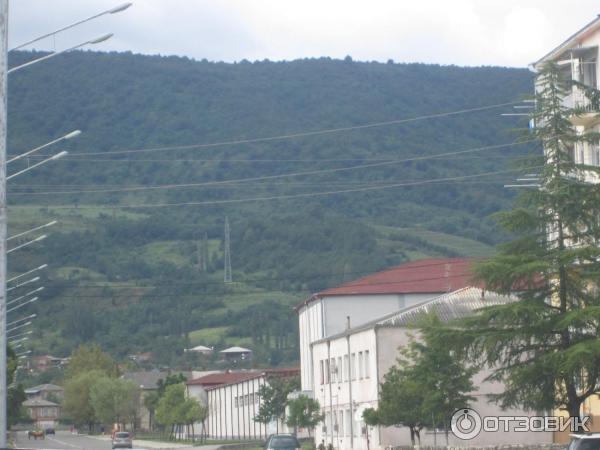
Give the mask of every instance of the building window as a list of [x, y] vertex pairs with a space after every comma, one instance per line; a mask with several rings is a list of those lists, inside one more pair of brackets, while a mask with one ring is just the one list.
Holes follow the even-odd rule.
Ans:
[[236, 396], [234, 400], [235, 407], [237, 408], [239, 406], [238, 403], [238, 396]]
[[322, 360], [320, 360], [320, 384], [323, 385], [324, 383], [324, 361]]
[[365, 378], [369, 378], [370, 376], [370, 354], [369, 350], [366, 350], [364, 353], [364, 374]]
[[350, 369], [351, 379], [354, 380], [356, 379], [356, 353], [352, 353], [351, 356], [351, 360]]
[[349, 379], [349, 360], [348, 355], [344, 355], [344, 381], [348, 381]]
[[325, 383], [330, 383], [330, 363], [328, 358], [326, 361], [325, 359], [325, 371], [326, 369], [325, 378]]
[[343, 374], [342, 359], [343, 358], [339, 357], [337, 359], [337, 379], [338, 383], [342, 382], [343, 380]]
[[363, 379], [364, 378], [363, 365], [363, 352], [361, 351], [362, 352], [358, 352], [358, 377], [359, 379]]
[[338, 431], [339, 436], [344, 436], [344, 411], [342, 410], [339, 411]]
[[351, 413], [349, 409], [346, 409], [345, 413], [346, 417], [345, 424], [346, 422], [346, 436], [350, 436], [351, 434], [351, 419], [352, 421]]
[[332, 358], [330, 363], [331, 373], [331, 382], [333, 383], [337, 381], [337, 371], [336, 362], [335, 358]]

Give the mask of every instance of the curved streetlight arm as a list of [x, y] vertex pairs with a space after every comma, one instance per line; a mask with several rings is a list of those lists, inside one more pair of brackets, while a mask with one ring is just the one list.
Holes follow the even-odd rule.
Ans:
[[129, 2], [121, 5], [94, 15], [82, 20], [76, 22], [54, 31], [19, 45], [9, 50], [10, 51], [17, 50], [49, 37], [82, 24], [89, 21], [107, 14], [114, 14], [125, 10], [130, 7], [133, 3]]
[[34, 283], [40, 280], [40, 277], [35, 277], [31, 279], [22, 283], [20, 283], [12, 287], [6, 289], [7, 292], [11, 292], [10, 291], [21, 287], [29, 284]]
[[9, 254], [24, 247], [28, 246], [35, 243], [47, 238], [47, 235], [42, 235], [37, 238], [20, 245], [17, 246], [6, 251], [6, 254]]
[[51, 58], [70, 51], [75, 50], [82, 47], [86, 45], [95, 44], [102, 42], [108, 39], [114, 35], [110, 33], [97, 38], [60, 51], [51, 53], [49, 54], [12, 68], [5, 73], [9, 74], [13, 72], [37, 63]]
[[14, 335], [10, 337], [12, 339], [19, 338], [33, 334], [33, 332], [34, 331], [30, 330], [29, 331], [22, 333]]
[[7, 313], [7, 314], [14, 311], [19, 309], [27, 305], [37, 301], [40, 298], [38, 297], [33, 297], [33, 298], [16, 306], [11, 308], [6, 311]]
[[75, 130], [63, 136], [52, 141], [37, 147], [22, 154], [13, 157], [7, 160], [7, 164], [12, 162], [30, 155], [36, 152], [61, 141], [70, 139], [80, 135], [82, 131], [78, 130]]
[[36, 315], [35, 313], [28, 316], [24, 317], [20, 319], [15, 320], [9, 323], [7, 323], [7, 326], [12, 326], [20, 322], [33, 319], [37, 317], [37, 313]]
[[27, 326], [31, 325], [33, 323], [30, 321], [23, 324], [15, 326], [11, 328], [7, 329], [6, 333], [8, 334], [11, 333], [11, 332], [24, 327]]
[[21, 296], [13, 300], [12, 300], [5, 304], [8, 306], [9, 306], [31, 295], [41, 291], [45, 288], [44, 287], [40, 287]]
[[9, 283], [23, 277], [28, 275], [39, 270], [40, 270], [44, 269], [48, 267], [48, 264], [43, 264], [43, 265], [28, 271], [16, 276], [11, 278], [7, 280], [7, 283]]
[[27, 172], [48, 162], [54, 160], [61, 158], [69, 153], [67, 151], [63, 151], [53, 156], [34, 164], [27, 168], [13, 174], [7, 177], [6, 178], [7, 181], [17, 176]]
[[49, 227], [54, 225], [59, 222], [55, 221], [51, 221], [51, 222], [45, 224], [26, 231], [9, 237], [5, 240], [9, 241], [33, 232], [41, 230], [41, 229]]

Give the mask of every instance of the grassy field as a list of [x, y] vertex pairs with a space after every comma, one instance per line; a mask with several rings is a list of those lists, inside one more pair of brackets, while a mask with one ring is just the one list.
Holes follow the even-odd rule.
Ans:
[[404, 252], [411, 260], [436, 256], [440, 256], [445, 253], [450, 253], [459, 256], [464, 256], [483, 257], [491, 255], [495, 250], [492, 246], [470, 239], [458, 236], [416, 228], [400, 228], [381, 226], [374, 226], [378, 234], [378, 241], [380, 245], [389, 251], [396, 252]]

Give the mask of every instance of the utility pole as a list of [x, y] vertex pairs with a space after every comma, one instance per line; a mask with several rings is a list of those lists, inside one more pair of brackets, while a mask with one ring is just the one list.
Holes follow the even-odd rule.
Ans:
[[224, 283], [232, 282], [231, 256], [230, 247], [230, 228], [228, 219], [226, 216], [225, 221], [225, 227], [224, 234], [225, 232], [224, 253]]
[[206, 231], [204, 234], [202, 245], [202, 266], [201, 268], [203, 272], [207, 272], [208, 268], [208, 261], [209, 257], [208, 246], [208, 239]]
[[6, 250], [7, 228], [6, 187], [6, 148], [7, 126], [7, 56], [8, 50], [7, 46], [8, 38], [8, 0], [0, 0], [0, 448], [7, 448], [7, 347], [6, 324], [6, 266], [7, 257]]

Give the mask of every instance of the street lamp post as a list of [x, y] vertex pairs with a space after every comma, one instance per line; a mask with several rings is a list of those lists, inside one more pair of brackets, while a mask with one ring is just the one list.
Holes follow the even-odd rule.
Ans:
[[102, 12], [82, 20], [76, 22], [54, 31], [41, 36], [19, 45], [9, 50], [11, 51], [21, 49], [34, 43], [64, 31], [72, 28], [89, 21], [104, 15], [109, 14], [114, 14], [125, 10], [129, 8], [132, 4], [131, 2], [128, 2], [108, 10]]
[[92, 45], [100, 43], [109, 39], [114, 35], [111, 33], [109, 33], [92, 40], [87, 41], [67, 49], [52, 53], [12, 68], [6, 71], [10, 73], [51, 58], [82, 47], [88, 45]]
[[0, 448], [7, 448], [7, 442], [7, 334], [6, 311], [6, 263], [7, 259], [6, 248], [7, 229], [6, 180], [6, 147], [7, 125], [7, 88], [8, 16], [8, 0], [0, 0]]
[[36, 152], [61, 141], [70, 139], [80, 135], [82, 131], [78, 130], [75, 130], [61, 137], [42, 145], [37, 147], [22, 154], [13, 157], [7, 160], [7, 164], [30, 155]]

